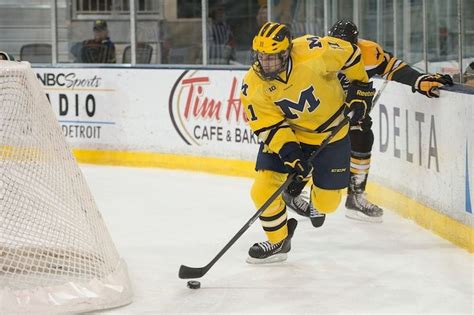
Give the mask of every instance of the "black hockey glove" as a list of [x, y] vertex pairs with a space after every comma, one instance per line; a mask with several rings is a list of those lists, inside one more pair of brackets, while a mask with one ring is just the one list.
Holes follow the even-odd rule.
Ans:
[[309, 177], [308, 179], [304, 179], [304, 180], [300, 182], [294, 181], [287, 187], [286, 191], [290, 196], [295, 197], [299, 196], [302, 192], [309, 180]]
[[345, 112], [346, 116], [349, 112], [353, 112], [353, 115], [350, 121], [351, 125], [355, 125], [365, 118], [365, 117], [370, 110], [372, 105], [373, 98], [375, 94], [375, 90], [373, 87], [373, 83], [371, 82], [366, 83], [358, 81], [353, 81], [347, 90], [346, 103], [347, 106]]
[[427, 74], [419, 76], [418, 78], [412, 87], [412, 93], [418, 92], [430, 98], [432, 97], [437, 98], [440, 96], [439, 88], [445, 85], [453, 85], [453, 80], [450, 75], [444, 74], [434, 73], [436, 74]]
[[285, 166], [290, 174], [296, 173], [295, 181], [300, 182], [304, 181], [310, 174], [312, 170], [312, 166], [308, 162], [305, 157], [298, 143], [294, 142], [289, 142], [284, 145], [280, 151], [280, 156]]

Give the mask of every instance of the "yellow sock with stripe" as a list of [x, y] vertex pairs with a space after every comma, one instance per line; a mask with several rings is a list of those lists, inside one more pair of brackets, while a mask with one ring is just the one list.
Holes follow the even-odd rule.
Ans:
[[[288, 234], [286, 207], [281, 195], [274, 200], [262, 214], [260, 217], [260, 221], [269, 241], [274, 244], [279, 242], [286, 238]], [[258, 171], [251, 189], [251, 196], [256, 208], [260, 208], [268, 199], [281, 185], [286, 180], [287, 174], [279, 173], [267, 170], [261, 170], [263, 171]]]
[[287, 237], [288, 233], [287, 224], [287, 216], [286, 207], [283, 207], [279, 212], [271, 216], [263, 215], [259, 217], [263, 228], [267, 236], [269, 241], [274, 244], [279, 242]]
[[348, 193], [360, 193], [365, 191], [366, 185], [370, 167], [371, 153], [362, 153], [353, 151], [351, 152], [350, 177], [350, 181], [348, 189]]

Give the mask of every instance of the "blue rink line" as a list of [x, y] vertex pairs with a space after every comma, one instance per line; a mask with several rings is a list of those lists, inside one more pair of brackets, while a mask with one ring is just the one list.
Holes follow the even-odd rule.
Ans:
[[115, 125], [115, 122], [111, 122], [93, 121], [80, 121], [64, 120], [60, 120], [57, 122], [62, 123], [69, 123], [86, 124], [102, 124], [111, 125]]

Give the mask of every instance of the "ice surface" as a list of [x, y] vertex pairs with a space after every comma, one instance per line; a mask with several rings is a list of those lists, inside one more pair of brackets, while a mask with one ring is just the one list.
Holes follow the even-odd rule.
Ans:
[[168, 314], [175, 313], [264, 314], [326, 314], [330, 313], [415, 314], [473, 314], [474, 256], [390, 211], [385, 211], [384, 223], [378, 224], [358, 222], [345, 218], [342, 204], [336, 213], [327, 216], [325, 225], [318, 229], [313, 228], [309, 221], [290, 213], [299, 220], [287, 262], [271, 265], [249, 265], [245, 263], [248, 248], [255, 242], [265, 240], [258, 220], [201, 280], [202, 289], [192, 291], [186, 287], [187, 280], [178, 279], [178, 269], [181, 264], [197, 267], [205, 266], [255, 212], [249, 194], [251, 179], [169, 170], [111, 167], [81, 166], [121, 256], [127, 261], [135, 292], [134, 302], [126, 307], [110, 310], [106, 314]]

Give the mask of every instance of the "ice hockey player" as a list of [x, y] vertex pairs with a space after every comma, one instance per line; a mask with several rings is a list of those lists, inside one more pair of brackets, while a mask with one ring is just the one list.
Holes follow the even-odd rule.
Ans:
[[[383, 50], [381, 46], [373, 41], [358, 39], [358, 29], [353, 22], [346, 20], [340, 20], [333, 25], [328, 34], [332, 37], [342, 39], [357, 45], [360, 49], [365, 69], [369, 77], [379, 76], [387, 80], [392, 80], [412, 87], [412, 91], [420, 93], [428, 97], [439, 97], [439, 88], [446, 84], [450, 85], [454, 84], [450, 75], [434, 74], [423, 74], [414, 69], [401, 60], [396, 58], [390, 53]], [[351, 160], [350, 179], [348, 187], [348, 193], [345, 205], [347, 210], [346, 216], [353, 219], [372, 222], [382, 222], [383, 209], [367, 200], [365, 192], [370, 166], [371, 152], [374, 139], [371, 116], [367, 115], [362, 121], [352, 124], [350, 129], [351, 151]], [[309, 216], [310, 207], [308, 202], [300, 194], [306, 183], [293, 184], [282, 194], [287, 205], [300, 215]], [[343, 86], [347, 84], [345, 77], [341, 74], [340, 78]]]
[[[258, 154], [256, 164], [257, 174], [251, 189], [251, 196], [256, 207], [260, 208], [285, 180], [289, 173], [295, 173], [297, 181], [305, 181], [311, 176], [313, 181], [309, 216], [313, 225], [317, 227], [322, 225], [326, 214], [336, 210], [342, 197], [342, 191], [347, 185], [349, 178], [350, 154], [350, 144], [348, 135], [349, 125], [341, 129], [310, 165], [307, 160], [310, 155], [337, 124], [341, 122], [348, 111], [353, 111], [352, 120], [354, 124], [362, 120], [369, 109], [375, 92], [361, 61], [360, 49], [351, 43], [337, 38], [305, 36], [292, 40], [288, 27], [283, 24], [268, 22], [261, 27], [253, 41], [253, 64], [244, 77], [241, 89], [241, 97], [251, 129], [262, 141]], [[291, 246], [291, 239], [297, 224], [295, 219], [287, 219], [286, 205], [280, 195], [259, 217], [268, 240], [254, 244], [249, 251], [248, 263], [265, 263], [285, 260]], [[343, 72], [351, 83], [346, 96], [337, 77], [339, 70]]]

